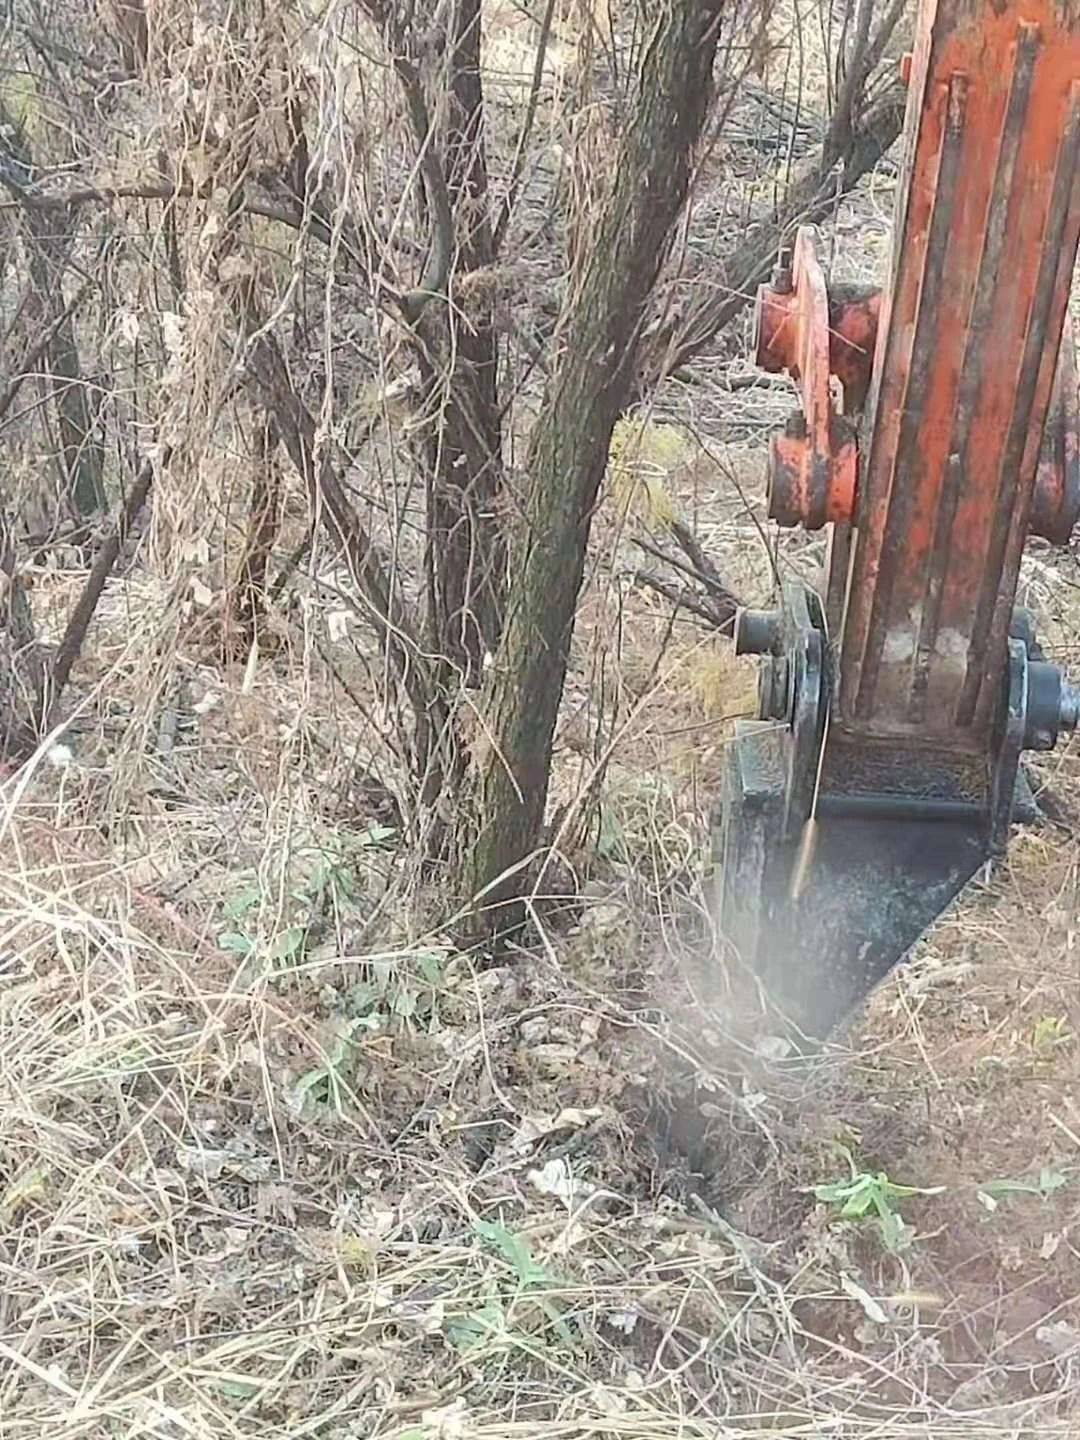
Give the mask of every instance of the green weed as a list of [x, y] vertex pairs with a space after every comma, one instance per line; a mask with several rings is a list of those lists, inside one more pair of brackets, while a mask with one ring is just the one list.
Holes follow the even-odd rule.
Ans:
[[916, 1231], [905, 1220], [900, 1209], [900, 1202], [913, 1196], [927, 1196], [943, 1193], [946, 1187], [922, 1187], [895, 1183], [884, 1171], [872, 1172], [859, 1169], [850, 1151], [841, 1146], [849, 1165], [850, 1175], [847, 1180], [816, 1185], [813, 1193], [820, 1202], [838, 1207], [839, 1218], [847, 1220], [871, 1220], [877, 1227], [885, 1248], [891, 1253], [899, 1253], [911, 1246]]

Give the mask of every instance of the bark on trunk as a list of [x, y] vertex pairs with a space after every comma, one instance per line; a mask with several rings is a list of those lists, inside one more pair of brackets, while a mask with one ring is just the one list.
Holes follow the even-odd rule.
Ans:
[[481, 897], [488, 930], [516, 923], [523, 878], [540, 841], [546, 802], [553, 737], [565, 676], [592, 515], [608, 455], [612, 431], [633, 383], [638, 340], [646, 308], [687, 194], [692, 154], [708, 111], [722, 0], [669, 0], [643, 59], [636, 107], [613, 164], [611, 189], [597, 218], [593, 241], [572, 284], [561, 322], [561, 354], [530, 443], [524, 536], [514, 564], [502, 643], [485, 700], [486, 753], [477, 759], [476, 793], [461, 835], [464, 898]]
[[[237, 634], [228, 637], [226, 648], [247, 651], [256, 640], [265, 611], [267, 573], [272, 549], [278, 533], [281, 504], [281, 485], [275, 462], [278, 434], [275, 421], [264, 414], [254, 437], [252, 489], [245, 541], [230, 607]], [[234, 647], [228, 641], [239, 642]]]
[[[64, 488], [74, 515], [85, 519], [97, 515], [104, 507], [104, 447], [89, 400], [90, 386], [83, 377], [71, 311], [58, 327], [48, 353], [52, 398], [56, 408]], [[55, 281], [49, 286], [45, 273], [41, 273], [42, 291], [49, 296], [47, 303], [57, 320], [66, 308], [62, 286]]]
[[[439, 415], [430, 438], [429, 544], [434, 586], [433, 644], [472, 685], [480, 682], [485, 652], [494, 650], [500, 633], [505, 583], [505, 549], [496, 506], [501, 485], [501, 432], [497, 392], [497, 352], [491, 300], [483, 285], [483, 273], [493, 262], [493, 246], [484, 127], [484, 101], [480, 69], [481, 49], [480, 0], [455, 0], [449, 51], [449, 116], [445, 147], [446, 185], [454, 222], [455, 243], [451, 269], [450, 305], [427, 312], [422, 330], [428, 383]], [[481, 276], [467, 293], [454, 287], [453, 276]]]
[[36, 165], [21, 130], [0, 102], [0, 126], [9, 133], [0, 142], [4, 160], [3, 186], [17, 200], [24, 203], [23, 211], [29, 268], [43, 322], [51, 336], [44, 350], [45, 368], [44, 389], [55, 405], [59, 442], [56, 459], [63, 494], [74, 516], [85, 520], [99, 513], [104, 505], [104, 452], [89, 398], [89, 389], [82, 373], [72, 306], [65, 301], [63, 281], [75, 239], [74, 223], [66, 234], [58, 225], [58, 216], [24, 202], [27, 188], [36, 176]]

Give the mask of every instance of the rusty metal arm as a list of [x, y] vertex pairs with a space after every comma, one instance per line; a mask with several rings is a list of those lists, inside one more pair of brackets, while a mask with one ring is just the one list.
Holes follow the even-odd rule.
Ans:
[[[757, 361], [797, 379], [802, 406], [769, 451], [769, 513], [781, 526], [830, 527], [829, 569], [821, 596], [787, 585], [774, 611], [741, 616], [736, 648], [761, 654], [760, 720], [743, 724], [730, 753], [721, 832], [723, 904], [728, 931], [801, 1025], [822, 1034], [892, 966], [987, 858], [1003, 851], [1011, 822], [1036, 814], [1019, 759], [1025, 749], [1049, 749], [1080, 715], [1080, 696], [1039, 650], [1031, 618], [1015, 608], [1020, 559], [1028, 535], [1066, 543], [1080, 509], [1076, 363], [1065, 319], [1080, 235], [1080, 5], [1059, 0], [922, 0], [908, 76], [909, 102], [889, 280], [880, 293], [828, 290], [811, 229], [799, 231], [792, 255], [758, 296]], [[812, 836], [817, 842], [810, 883], [803, 892], [792, 882]]]

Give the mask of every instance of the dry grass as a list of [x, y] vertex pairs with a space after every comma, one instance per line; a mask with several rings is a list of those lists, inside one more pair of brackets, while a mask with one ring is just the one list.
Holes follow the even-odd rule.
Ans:
[[[624, 595], [616, 674], [627, 695], [604, 786], [610, 849], [575, 927], [552, 930], [542, 951], [482, 974], [423, 929], [383, 949], [379, 937], [409, 933], [400, 861], [335, 804], [320, 733], [347, 752], [360, 726], [337, 713], [323, 667], [287, 651], [247, 680], [204, 664], [189, 671], [188, 718], [167, 764], [133, 767], [122, 814], [115, 803], [116, 738], [143, 681], [126, 632], [128, 578], [104, 611], [95, 647], [121, 727], [110, 732], [106, 712], [4, 795], [0, 905], [0, 1436], [598, 1436], [1001, 1436], [1072, 1433], [1076, 1086], [1075, 842], [1053, 829], [1019, 837], [1006, 872], [939, 926], [842, 1049], [801, 1074], [776, 1061], [757, 1009], [695, 915], [705, 826], [728, 706], [747, 702], [718, 642], [636, 590]], [[899, 1181], [949, 1189], [909, 1207], [916, 1245], [901, 1258], [813, 1202], [812, 1185], [843, 1172], [837, 1140]], [[767, 585], [768, 566], [739, 493], [759, 462], [735, 447], [706, 486], [697, 463], [666, 479], [740, 586]], [[1074, 632], [1069, 567], [1036, 554], [1025, 581], [1060, 641]], [[992, 1216], [977, 1198], [980, 1183], [1034, 1175], [1045, 1165], [1068, 1179], [1050, 1195], [1009, 1197]], [[576, 684], [583, 695], [605, 620], [599, 574], [585, 608]], [[1047, 777], [1065, 805], [1080, 785], [1068, 750], [1050, 759]], [[569, 743], [558, 772], [569, 795], [579, 787]], [[627, 530], [612, 516], [614, 568]]]
[[[608, 892], [551, 951], [481, 975], [434, 940], [386, 953], [355, 946], [353, 901], [341, 894], [326, 937], [297, 952], [279, 944], [295, 915], [230, 908], [246, 884], [226, 852], [214, 885], [199, 877], [197, 902], [164, 899], [141, 850], [125, 862], [92, 828], [58, 824], [42, 803], [57, 781], [43, 773], [5, 817], [0, 980], [0, 1435], [639, 1436], [1001, 1436], [1071, 1432], [1072, 1188], [1041, 1201], [1019, 1196], [981, 1228], [973, 1183], [1055, 1164], [1071, 1175], [1075, 1148], [1073, 1018], [1034, 1042], [1040, 1020], [1069, 1006], [1073, 859], [1046, 837], [1020, 840], [1006, 881], [937, 930], [920, 959], [878, 1002], [855, 1050], [795, 1076], [756, 1054], [752, 1030], [737, 1036], [709, 947], [667, 958], [654, 937], [633, 938], [634, 892]], [[830, 1143], [841, 1131], [900, 1180], [951, 1187], [912, 1213], [921, 1237], [900, 1261], [855, 1226], [830, 1224], [804, 1191], [837, 1169]], [[1036, 934], [1043, 964], [1015, 995], [1017, 937]], [[850, 1289], [852, 1279], [886, 1311], [885, 1324], [870, 1323]], [[228, 948], [229, 927], [257, 937], [255, 958]], [[304, 819], [296, 799], [279, 839], [284, 853]], [[311, 874], [310, 854], [276, 857], [296, 877]], [[978, 944], [976, 983], [955, 955]], [[957, 1249], [977, 1234], [979, 1274]], [[917, 1128], [926, 1094], [935, 1096], [929, 1127]], [[1030, 1252], [1000, 1269], [1006, 1249], [1030, 1245]]]

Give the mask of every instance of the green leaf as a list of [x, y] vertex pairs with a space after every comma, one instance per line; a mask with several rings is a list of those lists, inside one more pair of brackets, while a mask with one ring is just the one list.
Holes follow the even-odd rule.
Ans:
[[333, 870], [330, 877], [330, 885], [335, 898], [340, 902], [355, 902], [359, 894], [355, 876], [352, 870], [344, 866], [340, 866]]
[[384, 956], [370, 961], [374, 984], [381, 996], [385, 994], [395, 973], [395, 961]]
[[10, 70], [0, 80], [0, 101], [8, 111], [15, 127], [30, 136], [36, 128], [40, 112], [37, 85], [34, 75], [21, 71]]
[[328, 895], [337, 901], [354, 901], [357, 893], [354, 874], [349, 866], [336, 857], [324, 857], [315, 867], [304, 898], [310, 900], [319, 900]]
[[815, 1197], [822, 1201], [841, 1205], [840, 1218], [862, 1218], [874, 1207], [877, 1197], [876, 1178], [863, 1173], [852, 1180], [819, 1186], [815, 1187]]
[[979, 1195], [987, 1196], [994, 1201], [1012, 1195], [1034, 1195], [1045, 1199], [1051, 1194], [1068, 1184], [1068, 1176], [1045, 1165], [1036, 1176], [1012, 1179], [1006, 1178], [988, 1181], [978, 1187]]
[[309, 894], [320, 894], [333, 883], [336, 866], [336, 862], [324, 855], [319, 860], [315, 866], [307, 889]]
[[856, 1171], [849, 1155], [853, 1173], [849, 1180], [815, 1186], [814, 1193], [818, 1201], [840, 1205], [840, 1218], [861, 1220], [873, 1215], [877, 1222], [885, 1247], [894, 1254], [910, 1247], [915, 1231], [904, 1220], [898, 1208], [898, 1201], [917, 1195], [932, 1195], [942, 1193], [945, 1187], [921, 1187], [894, 1183], [885, 1172], [870, 1173]]
[[505, 1317], [501, 1305], [496, 1301], [490, 1301], [478, 1310], [445, 1322], [445, 1331], [452, 1344], [462, 1350], [468, 1350], [505, 1334]]
[[908, 1225], [897, 1211], [889, 1210], [879, 1215], [880, 1231], [884, 1245], [890, 1253], [897, 1254], [911, 1247], [914, 1236], [914, 1228]]
[[36, 1203], [44, 1198], [48, 1191], [51, 1176], [48, 1167], [37, 1167], [26, 1172], [11, 1183], [0, 1197], [0, 1225], [8, 1225], [25, 1205]]
[[609, 805], [601, 805], [600, 810], [599, 833], [597, 841], [597, 853], [602, 859], [617, 860], [625, 860], [627, 853], [625, 830], [614, 808]]
[[261, 1387], [257, 1384], [237, 1379], [222, 1378], [215, 1379], [213, 1383], [218, 1392], [229, 1398], [238, 1399], [248, 1399], [258, 1394]]
[[375, 1008], [380, 997], [377, 988], [369, 982], [362, 981], [351, 986], [346, 995], [345, 1010], [351, 1015], [366, 1015]]
[[258, 887], [250, 887], [240, 891], [225, 903], [222, 908], [222, 912], [226, 919], [237, 921], [261, 903], [262, 893]]
[[1038, 1054], [1044, 1056], [1067, 1043], [1072, 1037], [1068, 1027], [1067, 1016], [1044, 1016], [1035, 1023], [1032, 1034], [1032, 1048]]
[[931, 1196], [944, 1193], [947, 1187], [943, 1186], [934, 1186], [928, 1187], [899, 1184], [892, 1181], [884, 1174], [878, 1174], [874, 1179], [879, 1192], [890, 1199], [905, 1198], [913, 1196]]
[[541, 1297], [534, 1300], [550, 1322], [563, 1343], [571, 1347], [576, 1346], [576, 1339], [557, 1305], [549, 1299]]
[[816, 1199], [824, 1203], [840, 1203], [847, 1199], [851, 1192], [852, 1186], [851, 1181], [823, 1183], [815, 1186], [813, 1192]]
[[417, 1008], [416, 995], [404, 985], [396, 989], [393, 995], [391, 1007], [393, 1013], [403, 1018], [410, 1018], [416, 1014]]
[[303, 925], [295, 925], [287, 928], [276, 936], [271, 946], [269, 954], [271, 959], [289, 961], [294, 960], [302, 952], [307, 932], [307, 927]]
[[377, 1031], [382, 1028], [383, 1022], [378, 1014], [370, 1013], [351, 1018], [350, 1036], [360, 1030]]
[[328, 1092], [329, 1086], [329, 1072], [324, 1066], [308, 1071], [296, 1081], [293, 1087], [293, 1094], [301, 1098], [307, 1097], [317, 1100], [325, 1100], [326, 1096], [316, 1093], [320, 1091]]
[[221, 949], [248, 958], [256, 948], [255, 941], [245, 934], [235, 931], [225, 931], [218, 936], [218, 944]]
[[423, 952], [416, 958], [420, 974], [426, 984], [434, 989], [442, 985], [444, 978], [444, 972], [442, 959], [438, 954]]
[[475, 1232], [502, 1255], [514, 1269], [522, 1286], [527, 1287], [535, 1285], [544, 1286], [553, 1283], [553, 1277], [533, 1259], [530, 1247], [523, 1237], [499, 1223], [476, 1220], [473, 1226]]

